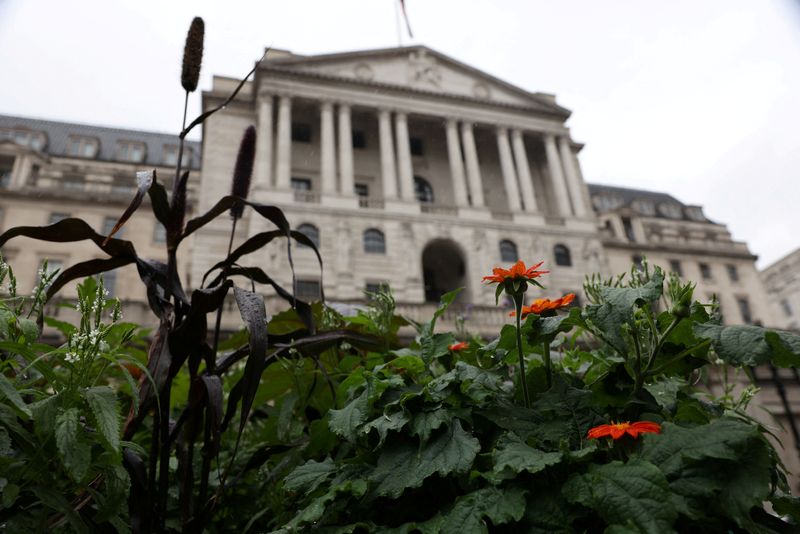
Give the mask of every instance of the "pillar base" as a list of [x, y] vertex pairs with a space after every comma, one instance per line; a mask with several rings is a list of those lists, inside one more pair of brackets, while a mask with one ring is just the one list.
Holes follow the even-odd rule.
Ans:
[[512, 219], [515, 224], [524, 224], [534, 226], [545, 226], [545, 219], [543, 215], [535, 213], [527, 212], [516, 212], [512, 214]]
[[461, 218], [473, 220], [492, 220], [492, 215], [488, 208], [482, 207], [481, 208], [475, 207], [458, 207], [458, 216]]
[[344, 196], [328, 194], [323, 194], [320, 200], [322, 205], [336, 208], [357, 209], [359, 208], [359, 199], [355, 196]]
[[386, 211], [399, 213], [412, 214], [419, 214], [421, 211], [419, 203], [395, 199], [388, 199], [384, 201], [384, 208]]

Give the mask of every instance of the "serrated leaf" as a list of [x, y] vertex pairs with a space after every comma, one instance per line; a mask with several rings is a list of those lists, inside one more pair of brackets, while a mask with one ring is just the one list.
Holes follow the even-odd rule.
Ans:
[[296, 468], [284, 478], [284, 485], [285, 489], [295, 492], [303, 492], [307, 494], [312, 493], [323, 482], [337, 469], [331, 457], [327, 457], [324, 461], [320, 462], [310, 460], [304, 464]]
[[520, 488], [501, 489], [493, 487], [488, 487], [473, 492], [458, 498], [451, 510], [443, 515], [441, 521], [441, 534], [461, 534], [484, 533], [488, 532], [488, 527], [484, 520], [484, 516], [491, 520], [493, 526], [519, 521], [524, 514], [526, 505], [524, 493]]
[[513, 433], [507, 433], [500, 438], [492, 455], [494, 473], [498, 475], [507, 470], [516, 474], [525, 471], [533, 474], [539, 472], [552, 465], [559, 464], [563, 455], [559, 452], [545, 452], [529, 446]]
[[31, 415], [30, 409], [24, 401], [12, 383], [0, 372], [0, 399], [5, 398], [9, 401], [17, 413], [23, 416], [23, 418], [27, 420]]
[[364, 425], [363, 432], [367, 433], [374, 428], [379, 433], [379, 442], [377, 448], [382, 446], [390, 430], [398, 430], [404, 427], [410, 420], [409, 415], [403, 411], [399, 411], [389, 414], [384, 414]]
[[454, 411], [449, 408], [440, 408], [430, 411], [422, 411], [416, 414], [413, 419], [410, 426], [410, 433], [415, 436], [419, 436], [422, 444], [425, 444], [433, 431], [450, 422], [454, 417]]
[[655, 399], [659, 406], [665, 409], [672, 409], [676, 402], [679, 391], [686, 385], [686, 381], [679, 377], [671, 376], [654, 383], [644, 385], [644, 389], [650, 393]]
[[562, 488], [563, 495], [571, 502], [579, 503], [594, 510], [610, 525], [634, 525], [641, 533], [652, 534], [660, 534], [672, 531], [672, 526], [678, 515], [670, 500], [670, 493], [666, 478], [656, 466], [644, 460], [635, 459], [626, 463], [615, 461], [608, 464], [590, 466], [589, 472], [583, 475], [573, 475]]
[[436, 473], [445, 476], [452, 473], [463, 473], [471, 467], [475, 457], [480, 449], [480, 442], [461, 428], [460, 420], [455, 420], [448, 429], [429, 441], [427, 445], [420, 451], [415, 443], [398, 443], [383, 450], [371, 478], [372, 482], [376, 484], [375, 493], [380, 496], [398, 497], [405, 489], [420, 486], [426, 478]]
[[86, 389], [83, 393], [86, 400], [92, 412], [95, 423], [105, 444], [108, 448], [116, 453], [120, 453], [120, 421], [118, 401], [115, 393], [110, 387], [104, 386], [100, 386]]
[[358, 437], [358, 428], [366, 422], [368, 406], [368, 391], [365, 389], [359, 396], [349, 402], [341, 409], [333, 409], [328, 412], [329, 416], [329, 426], [332, 431], [338, 435], [348, 440], [353, 441]]
[[80, 482], [84, 477], [89, 467], [91, 460], [91, 450], [89, 445], [79, 438], [79, 419], [80, 413], [78, 409], [73, 407], [60, 414], [56, 420], [55, 434], [57, 447], [62, 457], [65, 468], [75, 482]]
[[13, 451], [11, 439], [7, 431], [4, 427], [0, 427], [0, 456], [8, 457], [12, 455]]
[[629, 351], [621, 330], [622, 324], [631, 324], [633, 320], [634, 306], [638, 303], [651, 303], [661, 298], [664, 276], [660, 271], [656, 271], [648, 282], [642, 286], [634, 288], [612, 287], [601, 287], [601, 304], [586, 306], [586, 314], [588, 319], [603, 332], [609, 343], [620, 353], [625, 354]]
[[735, 461], [749, 440], [758, 437], [758, 432], [754, 427], [733, 418], [719, 418], [706, 425], [702, 425], [691, 428], [684, 428], [669, 422], [662, 424], [662, 434], [648, 434], [643, 437], [640, 457], [656, 465], [669, 477], [678, 473], [684, 465], [685, 460], [697, 460], [705, 458], [714, 458]]

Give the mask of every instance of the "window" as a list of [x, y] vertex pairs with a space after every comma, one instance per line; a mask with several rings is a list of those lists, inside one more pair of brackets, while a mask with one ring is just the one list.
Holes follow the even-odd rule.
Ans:
[[358, 197], [365, 198], [369, 198], [369, 188], [368, 184], [360, 183], [354, 183], [354, 192]]
[[[177, 166], [179, 147], [175, 145], [165, 145], [163, 149], [162, 162], [164, 165], [173, 167]], [[182, 158], [182, 167], [190, 167], [193, 154], [190, 147], [184, 146]]]
[[364, 253], [385, 254], [386, 249], [384, 233], [376, 229], [369, 229], [364, 232], [363, 239]]
[[636, 268], [636, 269], [640, 271], [644, 271], [643, 258], [641, 255], [633, 255], [632, 258], [632, 262]]
[[311, 143], [312, 139], [312, 130], [310, 125], [306, 123], [293, 123], [291, 130], [291, 138], [293, 142], [306, 143]]
[[54, 224], [62, 220], [70, 217], [70, 214], [66, 213], [56, 212], [50, 214], [49, 221], [48, 225], [49, 224]]
[[96, 138], [73, 136], [69, 138], [68, 149], [69, 155], [77, 157], [92, 158], [96, 157], [99, 146], [99, 142]]
[[565, 245], [561, 244], [554, 245], [554, 253], [555, 261], [556, 265], [563, 266], [572, 266], [571, 255], [569, 249]]
[[410, 151], [412, 156], [424, 156], [424, 145], [422, 139], [417, 137], [411, 137], [409, 140], [410, 147]]
[[616, 233], [612, 224], [611, 220], [606, 220], [604, 224], [604, 229], [606, 233], [607, 233], [609, 237], [616, 237]]
[[40, 152], [44, 147], [46, 143], [46, 136], [43, 132], [39, 132], [26, 130], [5, 130], [0, 130], [0, 139], [9, 139], [17, 144], [31, 148]]
[[[136, 181], [134, 177], [130, 176], [118, 176], [113, 179], [111, 186], [111, 193], [117, 195], [122, 195], [127, 196], [133, 194], [136, 189]], [[166, 187], [166, 182], [161, 184]]]
[[301, 178], [291, 177], [291, 187], [294, 191], [303, 192], [311, 191], [312, 187], [311, 179], [305, 178]]
[[390, 285], [386, 282], [366, 282], [364, 291], [367, 293], [377, 293], [383, 290], [388, 290]]
[[352, 133], [352, 144], [353, 148], [363, 149], [367, 148], [366, 137], [364, 131], [358, 130], [354, 130]]
[[621, 217], [626, 237], [631, 242], [636, 242], [636, 239], [632, 223], [630, 217]]
[[320, 245], [320, 238], [319, 229], [315, 225], [308, 223], [304, 223], [297, 226], [297, 231], [309, 238], [314, 244], [318, 249]]
[[670, 260], [670, 271], [673, 272], [679, 276], [683, 276], [683, 273], [681, 263], [679, 260]]
[[501, 260], [503, 262], [515, 262], [519, 259], [517, 247], [513, 241], [507, 240], [502, 240], [499, 244]]
[[786, 316], [791, 316], [793, 315], [793, 311], [788, 301], [789, 300], [783, 299], [780, 303], [783, 310]]
[[[111, 233], [117, 221], [116, 217], [108, 216], [104, 218], [102, 227], [101, 234], [107, 236]], [[121, 238], [124, 232], [124, 226], [119, 229], [119, 230], [115, 235], [116, 238]]]
[[5, 188], [9, 187], [11, 183], [11, 179], [15, 158], [12, 156], [0, 156], [0, 188]]
[[320, 282], [317, 280], [297, 280], [297, 290], [296, 297], [302, 300], [310, 301], [311, 300], [318, 300], [320, 297]]
[[429, 182], [423, 178], [415, 175], [414, 179], [415, 195], [418, 201], [424, 203], [434, 203], [434, 195], [433, 190]]
[[750, 308], [748, 299], [745, 297], [737, 297], [737, 303], [743, 322], [747, 324], [751, 324], [753, 322]]
[[739, 280], [739, 276], [738, 271], [736, 265], [731, 264], [727, 264], [726, 267], [726, 271], [727, 269], [728, 276], [731, 282], [738, 282]]
[[153, 239], [153, 243], [165, 243], [167, 235], [166, 229], [162, 223], [157, 222], [154, 228]]
[[64, 174], [62, 178], [61, 184], [63, 188], [68, 191], [75, 191], [82, 192], [85, 187], [85, 179], [83, 175], [79, 174]]
[[141, 162], [144, 160], [145, 152], [145, 146], [142, 142], [120, 141], [119, 140], [117, 148], [117, 156], [120, 160], [132, 162]]
[[706, 263], [699, 263], [699, 267], [702, 279], [708, 280], [712, 278], [712, 275], [710, 266]]

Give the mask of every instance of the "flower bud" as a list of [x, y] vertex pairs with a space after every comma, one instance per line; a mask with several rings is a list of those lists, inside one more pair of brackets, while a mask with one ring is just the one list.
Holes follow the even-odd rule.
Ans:
[[204, 31], [204, 23], [203, 19], [199, 17], [195, 17], [190, 26], [185, 43], [182, 67], [181, 82], [182, 86], [186, 91], [191, 92], [195, 91], [198, 85], [203, 53]]
[[[233, 176], [232, 189], [231, 194], [244, 199], [248, 197], [255, 156], [256, 135], [255, 126], [250, 126], [246, 130], [241, 141]], [[241, 217], [243, 212], [244, 205], [237, 202], [230, 210], [231, 216], [237, 219]]]

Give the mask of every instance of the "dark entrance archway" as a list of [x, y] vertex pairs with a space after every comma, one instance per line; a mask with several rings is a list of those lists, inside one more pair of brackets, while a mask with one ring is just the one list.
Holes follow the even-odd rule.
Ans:
[[438, 302], [443, 294], [461, 287], [465, 288], [458, 296], [457, 301], [464, 302], [469, 302], [466, 292], [466, 263], [460, 247], [453, 241], [446, 239], [436, 239], [427, 244], [422, 254], [423, 277], [426, 302]]

